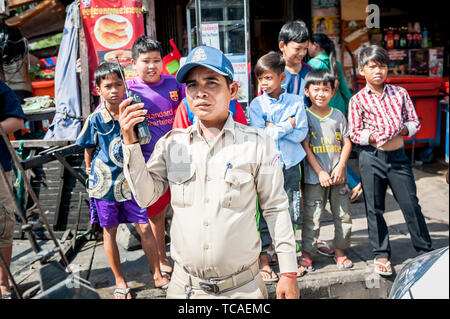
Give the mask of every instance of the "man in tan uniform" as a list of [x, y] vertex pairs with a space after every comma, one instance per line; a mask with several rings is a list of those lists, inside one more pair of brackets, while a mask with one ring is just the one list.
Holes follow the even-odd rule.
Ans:
[[299, 291], [296, 275], [297, 269], [295, 243], [288, 211], [288, 199], [283, 187], [283, 176], [274, 141], [261, 130], [234, 122], [229, 110], [229, 101], [237, 96], [238, 85], [233, 79], [233, 68], [231, 62], [216, 48], [202, 46], [194, 49], [177, 75], [177, 81], [186, 83], [186, 96], [196, 118], [195, 123], [187, 129], [175, 129], [159, 140], [152, 155], [146, 165], [133, 129], [134, 125], [141, 121], [146, 112], [139, 103], [128, 107], [130, 99], [124, 101], [120, 107], [120, 124], [123, 135], [124, 173], [136, 201], [143, 207], [151, 205], [170, 187], [172, 196], [171, 201], [174, 210], [171, 231], [171, 255], [175, 263], [172, 278], [167, 293], [167, 298], [268, 298], [266, 288], [259, 273], [258, 258], [261, 248], [255, 217], [257, 195], [274, 242], [279, 260], [281, 276], [277, 286], [277, 298], [299, 298]]

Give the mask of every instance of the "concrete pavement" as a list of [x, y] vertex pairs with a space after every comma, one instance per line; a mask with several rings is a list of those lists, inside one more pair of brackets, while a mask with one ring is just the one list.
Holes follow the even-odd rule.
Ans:
[[[362, 200], [351, 205], [353, 223], [352, 244], [347, 253], [355, 266], [350, 270], [338, 270], [332, 258], [314, 254], [313, 260], [316, 271], [308, 274], [298, 280], [302, 298], [386, 298], [395, 277], [383, 278], [373, 273], [373, 257], [368, 238], [364, 204]], [[449, 245], [449, 189], [444, 176], [448, 164], [436, 163], [413, 169], [418, 191], [419, 202], [426, 220], [435, 249]], [[71, 268], [82, 277], [89, 280], [102, 298], [113, 298], [114, 279], [104, 252], [102, 242], [87, 241], [71, 260]], [[128, 251], [119, 246], [123, 270], [136, 299], [156, 299], [166, 297], [163, 290], [154, 288], [149, 265], [142, 250]], [[417, 254], [412, 246], [404, 218], [389, 189], [386, 201], [386, 209], [385, 218], [389, 228], [392, 253], [391, 262], [397, 272]], [[21, 290], [25, 290], [38, 282], [39, 278], [36, 273], [37, 263], [30, 266], [25, 264], [35, 255], [30, 249], [27, 241], [16, 240], [14, 244], [12, 270]], [[320, 239], [325, 240], [333, 240], [333, 223], [331, 214], [325, 213], [323, 217]], [[268, 284], [267, 287], [271, 298], [275, 297], [275, 284]], [[51, 242], [41, 242], [44, 247], [52, 247]]]

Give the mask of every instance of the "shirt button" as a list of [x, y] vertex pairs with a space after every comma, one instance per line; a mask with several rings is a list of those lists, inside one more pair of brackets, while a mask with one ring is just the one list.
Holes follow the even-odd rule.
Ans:
[[210, 247], [209, 246], [208, 244], [204, 244], [203, 248], [206, 250]]
[[205, 203], [209, 203], [209, 199], [207, 198], [205, 198]]
[[179, 184], [181, 182], [181, 178], [178, 178], [177, 181]]
[[212, 180], [211, 177], [207, 176], [207, 180], [208, 182]]
[[208, 221], [204, 221], [203, 224], [204, 226], [208, 226], [208, 224], [209, 226]]

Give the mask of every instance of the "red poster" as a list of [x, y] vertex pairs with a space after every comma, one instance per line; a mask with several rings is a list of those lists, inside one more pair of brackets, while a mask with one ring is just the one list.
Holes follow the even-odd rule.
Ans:
[[103, 61], [116, 62], [117, 55], [124, 70], [126, 78], [130, 78], [135, 76], [131, 61], [131, 49], [134, 42], [140, 35], [144, 34], [144, 25], [142, 9], [142, 0], [82, 0], [80, 3], [82, 21], [88, 49], [89, 63], [89, 74], [91, 91], [95, 93], [95, 85], [94, 72], [97, 66]]

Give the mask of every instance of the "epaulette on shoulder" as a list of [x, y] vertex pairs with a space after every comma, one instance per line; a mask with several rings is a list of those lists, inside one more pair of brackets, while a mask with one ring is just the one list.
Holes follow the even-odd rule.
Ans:
[[236, 122], [235, 123], [237, 128], [242, 131], [246, 133], [254, 134], [262, 136], [265, 136], [265, 134], [263, 130], [259, 128], [253, 126], [249, 126]]
[[189, 133], [191, 131], [192, 127], [193, 126], [190, 126], [186, 128], [175, 128], [171, 130], [163, 136], [166, 137], [166, 138], [170, 136], [182, 133]]

